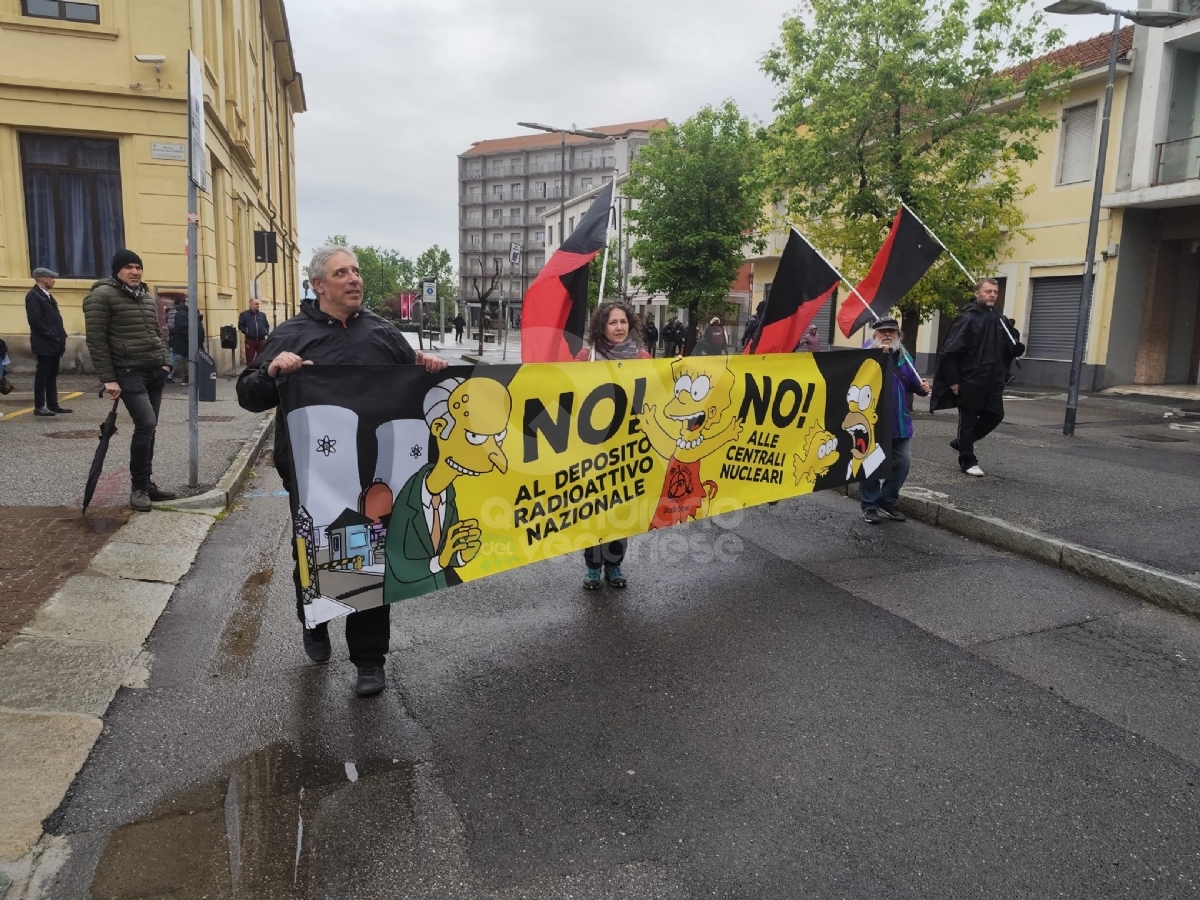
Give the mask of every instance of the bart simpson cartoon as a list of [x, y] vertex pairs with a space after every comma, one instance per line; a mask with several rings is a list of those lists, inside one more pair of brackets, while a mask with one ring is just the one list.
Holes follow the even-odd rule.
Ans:
[[[668, 462], [667, 473], [650, 529], [657, 529], [707, 516], [710, 502], [717, 494], [717, 485], [714, 481], [701, 482], [700, 467], [701, 461], [741, 435], [742, 422], [732, 413], [735, 378], [722, 357], [677, 359], [670, 369], [674, 379], [673, 398], [664, 405], [661, 420], [654, 405], [646, 405], [641, 412], [639, 426], [657, 453]], [[674, 438], [668, 430], [678, 432]]]
[[478, 477], [494, 470], [505, 473], [509, 464], [501, 445], [505, 438], [512, 402], [506, 387], [488, 378], [450, 379], [443, 381], [427, 392], [424, 403], [425, 420], [437, 444], [438, 462], [423, 466], [406, 482], [396, 498], [386, 540], [385, 604], [447, 587], [445, 570], [470, 563], [481, 547], [481, 531], [477, 518], [459, 520], [453, 483], [459, 476]]
[[877, 361], [868, 358], [862, 365], [853, 379], [847, 395], [848, 412], [840, 427], [851, 436], [853, 443], [847, 475], [848, 480], [856, 480], [861, 469], [863, 477], [870, 476], [886, 458], [886, 453], [876, 442], [875, 427], [878, 420], [877, 408], [882, 390], [883, 378], [882, 370]]

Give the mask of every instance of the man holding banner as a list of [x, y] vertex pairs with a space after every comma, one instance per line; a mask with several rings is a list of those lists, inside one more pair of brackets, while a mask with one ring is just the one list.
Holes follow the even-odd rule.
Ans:
[[[323, 247], [316, 251], [307, 271], [317, 300], [301, 302], [300, 313], [271, 332], [261, 352], [239, 377], [237, 390], [240, 406], [255, 413], [278, 407], [280, 398], [277, 380], [309, 365], [351, 366], [372, 365], [423, 364], [431, 374], [446, 369], [447, 361], [413, 351], [396, 327], [362, 307], [363, 283], [356, 257], [343, 247]], [[347, 616], [346, 637], [350, 658], [358, 670], [355, 692], [364, 697], [380, 693], [385, 688], [384, 659], [389, 647], [390, 629], [389, 606], [383, 605], [357, 611]], [[289, 416], [281, 416], [276, 423], [274, 461], [288, 494], [293, 520], [301, 506], [289, 432]], [[306, 622], [299, 558], [294, 573], [297, 595], [297, 613], [304, 626], [303, 645], [311, 661], [325, 664], [332, 656], [327, 624]], [[326, 437], [325, 454], [328, 458], [337, 442]]]

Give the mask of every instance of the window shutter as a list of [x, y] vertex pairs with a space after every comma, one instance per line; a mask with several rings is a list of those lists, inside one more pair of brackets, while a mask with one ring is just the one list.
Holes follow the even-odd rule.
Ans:
[[1032, 298], [1028, 333], [1026, 337], [1027, 355], [1032, 358], [1068, 361], [1072, 358], [1082, 290], [1082, 276], [1036, 278], [1032, 280]]
[[1093, 176], [1093, 151], [1096, 131], [1097, 103], [1093, 102], [1066, 110], [1063, 116], [1063, 126], [1062, 153], [1058, 183], [1063, 185], [1090, 181]]

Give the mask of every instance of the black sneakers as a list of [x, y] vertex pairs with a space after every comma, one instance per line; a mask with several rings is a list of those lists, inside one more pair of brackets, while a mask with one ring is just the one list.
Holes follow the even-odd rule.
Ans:
[[880, 518], [878, 510], [874, 508], [868, 508], [863, 511], [863, 517], [866, 522], [873, 525], [879, 524]]
[[892, 520], [900, 522], [906, 521], [907, 517], [897, 506], [889, 506], [881, 503], [879, 507], [879, 511]]
[[72, 409], [60, 406], [56, 406], [54, 407], [50, 407], [51, 412], [55, 413], [57, 415], [65, 414], [69, 414], [73, 412]]
[[367, 697], [376, 695], [383, 691], [386, 685], [385, 669], [381, 666], [359, 666], [355, 692], [360, 697]]
[[319, 664], [327, 663], [331, 656], [331, 646], [327, 625], [321, 625], [312, 630], [305, 628], [303, 632], [303, 644], [305, 652], [312, 661]]

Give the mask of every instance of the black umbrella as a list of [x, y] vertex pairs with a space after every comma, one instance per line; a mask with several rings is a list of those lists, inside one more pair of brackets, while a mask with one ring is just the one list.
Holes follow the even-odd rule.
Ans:
[[[83, 512], [84, 515], [93, 496], [103, 469], [103, 465], [111, 438], [117, 431], [116, 421], [119, 398], [114, 402], [110, 412], [100, 427], [99, 438], [99, 443], [89, 471], [83, 497]], [[102, 389], [100, 396], [104, 394]]]

